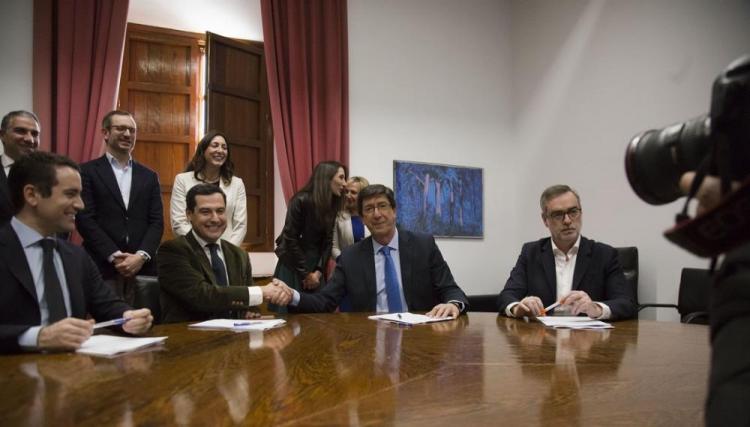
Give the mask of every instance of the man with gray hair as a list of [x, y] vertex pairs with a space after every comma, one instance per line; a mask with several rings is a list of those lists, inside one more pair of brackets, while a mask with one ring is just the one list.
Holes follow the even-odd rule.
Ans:
[[38, 149], [40, 142], [40, 127], [38, 118], [34, 113], [23, 110], [16, 110], [6, 114], [0, 123], [0, 162], [2, 166], [0, 170], [0, 225], [9, 221], [14, 213], [7, 181], [11, 165], [22, 157]]
[[579, 194], [567, 185], [557, 185], [547, 188], [540, 197], [541, 217], [551, 236], [524, 244], [515, 266], [498, 299], [499, 311], [510, 317], [537, 316], [546, 314], [543, 308], [560, 301], [560, 306], [553, 311], [557, 314], [586, 315], [593, 318], [613, 320], [631, 318], [637, 314], [634, 292], [627, 284], [615, 249], [608, 245], [581, 236], [582, 210]]

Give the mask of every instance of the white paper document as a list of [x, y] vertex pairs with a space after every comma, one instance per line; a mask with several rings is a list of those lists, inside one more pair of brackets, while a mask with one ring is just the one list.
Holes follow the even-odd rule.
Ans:
[[409, 313], [393, 313], [369, 316], [369, 319], [386, 321], [391, 322], [411, 325], [453, 320], [454, 318], [449, 316], [445, 317], [429, 317], [425, 315]]
[[605, 329], [614, 328], [611, 324], [583, 316], [540, 316], [535, 319], [550, 327], [557, 328], [580, 329]]
[[250, 319], [246, 320], [240, 319], [214, 319], [189, 325], [190, 328], [216, 330], [252, 331], [261, 331], [285, 325], [286, 321], [282, 319]]
[[92, 335], [77, 351], [77, 353], [92, 355], [96, 356], [111, 357], [122, 353], [131, 352], [146, 347], [162, 343], [168, 337], [126, 337], [107, 335]]

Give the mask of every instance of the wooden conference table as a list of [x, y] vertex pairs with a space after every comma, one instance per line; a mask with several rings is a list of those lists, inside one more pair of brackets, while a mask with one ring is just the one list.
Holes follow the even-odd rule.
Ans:
[[708, 330], [705, 326], [649, 321], [618, 322], [611, 331], [585, 331], [555, 330], [487, 313], [471, 313], [456, 321], [405, 327], [373, 321], [360, 314], [289, 315], [287, 326], [262, 333], [189, 330], [185, 324], [155, 326], [151, 336], [169, 335], [164, 347], [109, 359], [72, 354], [20, 355], [0, 356], [0, 425], [295, 425], [516, 425], [701, 425], [709, 362]]

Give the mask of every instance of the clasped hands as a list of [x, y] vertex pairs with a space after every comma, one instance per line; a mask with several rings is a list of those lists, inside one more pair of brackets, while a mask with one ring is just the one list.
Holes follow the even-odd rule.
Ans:
[[[597, 318], [601, 316], [603, 312], [601, 306], [593, 301], [585, 291], [574, 290], [565, 295], [560, 301], [560, 305], [567, 307], [571, 314], [576, 316], [583, 313], [592, 318]], [[539, 316], [544, 315], [544, 307], [540, 298], [536, 296], [528, 296], [524, 298], [511, 310], [514, 317], [518, 318], [526, 316]]]
[[[79, 348], [93, 333], [93, 328], [95, 323], [94, 319], [85, 320], [73, 317], [69, 317], [44, 327], [40, 330], [37, 339], [37, 345], [40, 349], [53, 350], [74, 350]], [[140, 335], [148, 331], [152, 324], [153, 320], [150, 310], [146, 308], [135, 310], [128, 310], [122, 313], [122, 317], [128, 319], [122, 326], [123, 331], [135, 335]]]
[[113, 255], [112, 263], [119, 274], [125, 277], [135, 277], [141, 269], [145, 263], [144, 257], [139, 254], [125, 253], [119, 251]]
[[286, 306], [291, 302], [293, 295], [292, 289], [287, 286], [284, 282], [274, 277], [269, 285], [261, 286], [264, 301], [267, 301], [280, 306]]

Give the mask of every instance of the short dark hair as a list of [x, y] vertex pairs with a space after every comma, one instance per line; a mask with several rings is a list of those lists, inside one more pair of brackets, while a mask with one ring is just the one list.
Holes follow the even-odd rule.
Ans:
[[14, 206], [14, 213], [19, 213], [25, 203], [23, 191], [24, 187], [30, 184], [34, 186], [45, 199], [51, 195], [53, 187], [58, 184], [57, 175], [57, 168], [64, 167], [69, 167], [80, 173], [79, 165], [67, 157], [53, 153], [37, 151], [22, 157], [12, 164], [8, 178], [8, 185], [11, 195], [12, 202]]
[[116, 115], [128, 116], [135, 120], [133, 115], [130, 112], [122, 110], [114, 110], [109, 112], [104, 116], [104, 117], [102, 121], [102, 128], [105, 129], [109, 129], [111, 126], [111, 118]]
[[7, 130], [11, 120], [16, 117], [23, 116], [33, 119], [39, 126], [40, 124], [38, 117], [32, 112], [24, 110], [15, 110], [17, 111], [12, 111], [6, 114], [2, 119], [0, 123], [0, 131], [5, 131]]
[[188, 211], [193, 212], [197, 204], [196, 197], [200, 195], [205, 196], [214, 194], [218, 193], [221, 194], [226, 206], [226, 196], [225, 194], [218, 185], [205, 183], [201, 183], [194, 186], [189, 190], [186, 196], [186, 203]]
[[393, 190], [381, 184], [372, 184], [360, 190], [357, 201], [358, 211], [361, 217], [363, 214], [363, 204], [366, 199], [378, 196], [384, 195], [388, 200], [392, 208], [396, 210], [396, 203]]
[[567, 185], [554, 185], [545, 189], [542, 194], [540, 198], [540, 206], [542, 213], [546, 213], [546, 204], [552, 199], [565, 193], [570, 192], [574, 194], [577, 200], [579, 207], [581, 206], [580, 198], [578, 194], [574, 189]]

